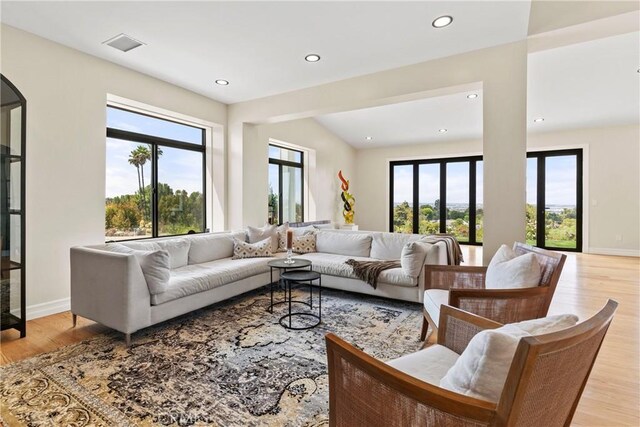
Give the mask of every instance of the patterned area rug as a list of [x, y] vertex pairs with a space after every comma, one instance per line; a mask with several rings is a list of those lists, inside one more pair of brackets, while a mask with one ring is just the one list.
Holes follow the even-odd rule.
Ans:
[[0, 371], [2, 416], [6, 426], [23, 425], [126, 426], [130, 425], [297, 426], [328, 426], [328, 385], [324, 334], [332, 332], [378, 358], [386, 360], [420, 349], [421, 310], [419, 305], [333, 291], [323, 291], [323, 323], [314, 329], [303, 331], [286, 330], [277, 321], [284, 312], [283, 304], [272, 314], [266, 311], [270, 295], [264, 290], [258, 290], [134, 334], [132, 346], [126, 348], [120, 334], [109, 334], [4, 367]]

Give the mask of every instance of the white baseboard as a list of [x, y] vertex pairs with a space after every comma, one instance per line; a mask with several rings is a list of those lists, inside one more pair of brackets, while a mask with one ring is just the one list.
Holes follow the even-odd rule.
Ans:
[[32, 305], [26, 307], [26, 319], [30, 320], [54, 314], [70, 310], [70, 298], [65, 298], [56, 300], [44, 303]]
[[589, 248], [587, 253], [594, 254], [619, 256], [640, 257], [640, 250], [630, 249], [605, 248]]

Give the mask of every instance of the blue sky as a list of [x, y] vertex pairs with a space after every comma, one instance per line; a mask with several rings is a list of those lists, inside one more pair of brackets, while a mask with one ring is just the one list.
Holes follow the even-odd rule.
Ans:
[[[202, 192], [202, 158], [201, 153], [163, 147], [163, 154], [160, 158], [158, 171], [160, 182], [169, 184], [173, 190], [185, 190], [190, 193], [196, 191]], [[115, 109], [107, 108], [107, 126], [114, 128], [195, 143], [199, 141], [202, 130]], [[138, 189], [138, 181], [136, 168], [128, 163], [128, 158], [132, 150], [140, 144], [118, 139], [107, 138], [106, 157], [106, 197], [112, 197], [127, 194], [134, 194]], [[145, 184], [149, 185], [151, 176], [151, 165], [149, 161], [144, 167]]]

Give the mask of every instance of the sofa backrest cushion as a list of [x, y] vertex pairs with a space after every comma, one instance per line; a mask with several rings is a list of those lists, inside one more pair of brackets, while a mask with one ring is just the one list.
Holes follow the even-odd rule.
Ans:
[[410, 242], [419, 240], [422, 236], [421, 235], [383, 232], [378, 232], [376, 233], [372, 233], [372, 240], [370, 257], [372, 258], [384, 260], [397, 260], [401, 259], [402, 251], [405, 245]]
[[164, 250], [153, 250], [149, 251], [132, 249], [122, 244], [117, 243], [107, 244], [107, 250], [114, 252], [134, 255], [139, 263], [144, 277], [151, 295], [159, 294], [166, 291], [168, 287], [170, 276], [170, 257], [168, 252]]
[[208, 234], [195, 236], [190, 238], [191, 243], [188, 256], [188, 264], [197, 264], [214, 261], [219, 259], [228, 258], [233, 256], [234, 243], [234, 239], [245, 241], [247, 236], [243, 230], [236, 232], [231, 232]]
[[144, 242], [125, 242], [121, 244], [132, 249], [147, 251], [151, 251], [164, 250], [168, 252], [170, 259], [170, 268], [174, 269], [186, 266], [188, 264], [188, 260], [190, 244], [190, 239], [181, 238], [156, 241]]
[[574, 326], [579, 319], [574, 315], [564, 314], [505, 325], [499, 328], [484, 330], [475, 335], [461, 355], [440, 382], [441, 387], [458, 393], [492, 402], [498, 402], [500, 397], [519, 342], [522, 337], [540, 335], [554, 332]]
[[343, 233], [339, 232], [324, 230], [318, 230], [316, 240], [316, 251], [320, 252], [348, 256], [366, 257], [370, 256], [372, 238], [370, 234]]

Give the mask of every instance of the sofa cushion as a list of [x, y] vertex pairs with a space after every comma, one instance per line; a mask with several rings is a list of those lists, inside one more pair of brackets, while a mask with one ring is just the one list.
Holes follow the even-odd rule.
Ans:
[[402, 250], [407, 243], [418, 240], [422, 237], [421, 235], [384, 232], [371, 233], [372, 239], [370, 255], [371, 258], [386, 260], [397, 260], [401, 259]]
[[249, 243], [236, 239], [234, 239], [233, 259], [238, 259], [262, 257], [273, 257], [273, 242], [271, 237], [268, 237], [263, 240], [255, 243]]
[[387, 362], [387, 364], [413, 377], [434, 385], [439, 385], [441, 380], [455, 363], [459, 357], [459, 355], [445, 346], [435, 344], [424, 349], [401, 357]]
[[[370, 258], [339, 255], [316, 252], [305, 254], [302, 258], [312, 261], [312, 269], [322, 274], [359, 280], [357, 276], [353, 273], [353, 268], [345, 263], [348, 259], [354, 259], [358, 261], [371, 261]], [[417, 286], [417, 280], [405, 274], [402, 268], [386, 269], [379, 275], [378, 282], [384, 284], [408, 287]]]
[[151, 295], [162, 293], [168, 288], [170, 277], [170, 257], [168, 252], [164, 250], [147, 251], [132, 249], [119, 243], [107, 244], [107, 249], [113, 252], [128, 254], [133, 254], [136, 258], [139, 264]]
[[502, 245], [493, 257], [487, 269], [485, 285], [486, 289], [499, 289], [535, 287], [539, 285], [541, 277], [541, 269], [534, 253], [529, 253], [519, 256], [510, 248], [506, 245]]
[[320, 230], [317, 232], [316, 247], [316, 251], [325, 253], [359, 257], [369, 257], [371, 248], [371, 244], [372, 238], [370, 234], [345, 233], [325, 230]]
[[422, 271], [427, 253], [429, 248], [426, 243], [424, 243], [417, 241], [410, 241], [403, 246], [400, 259], [402, 268], [406, 274], [412, 277], [418, 277]]
[[554, 332], [571, 327], [576, 324], [578, 318], [573, 315], [560, 315], [505, 325], [497, 329], [481, 331], [472, 338], [467, 347], [444, 377], [440, 380], [440, 386], [452, 391], [469, 396], [492, 402], [496, 402], [500, 399], [501, 393], [520, 339], [524, 337]]
[[168, 286], [165, 292], [151, 296], [152, 305], [157, 305], [218, 287], [256, 275], [269, 272], [268, 259], [262, 258], [251, 258], [234, 260], [227, 258], [206, 263], [190, 265], [172, 271]]
[[429, 289], [425, 291], [423, 302], [424, 308], [434, 322], [437, 328], [438, 324], [440, 315], [440, 306], [443, 304], [448, 304], [449, 298], [449, 291], [440, 289]]
[[188, 264], [198, 264], [224, 258], [230, 258], [233, 254], [233, 242], [234, 238], [240, 240], [245, 240], [245, 231], [228, 233], [220, 233], [200, 235], [190, 238], [191, 242], [188, 257]]
[[186, 266], [188, 262], [190, 243], [190, 239], [182, 238], [173, 238], [165, 240], [144, 242], [145, 241], [135, 242], [126, 242], [122, 244], [132, 249], [150, 251], [164, 250], [168, 252], [170, 259], [170, 268], [173, 269], [180, 268]]
[[260, 228], [249, 226], [247, 228], [248, 243], [257, 243], [262, 241], [267, 238], [271, 238], [271, 250], [274, 254], [277, 250], [278, 246], [278, 226], [274, 224], [272, 225], [265, 225], [264, 227]]

